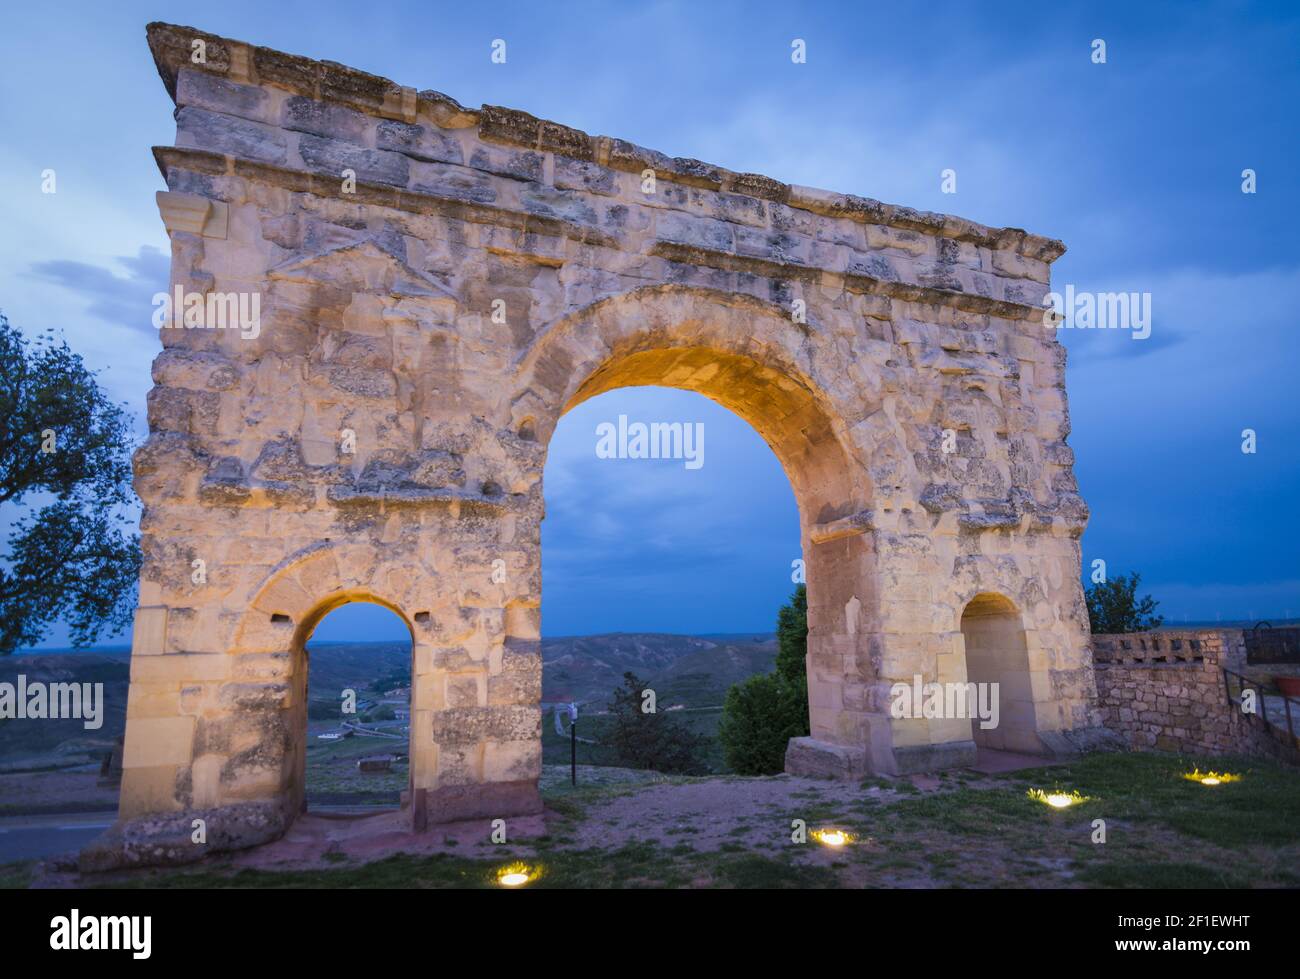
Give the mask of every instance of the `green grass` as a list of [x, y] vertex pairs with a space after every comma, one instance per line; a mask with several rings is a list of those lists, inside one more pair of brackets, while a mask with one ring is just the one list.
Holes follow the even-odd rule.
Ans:
[[1226, 868], [1217, 868], [1201, 864], [1181, 862], [1159, 863], [1137, 861], [1125, 862], [1116, 861], [1099, 864], [1086, 870], [1082, 876], [1089, 883], [1103, 888], [1159, 889], [1246, 888], [1252, 886], [1249, 879]]
[[24, 889], [30, 886], [33, 879], [36, 865], [34, 861], [29, 860], [0, 864], [0, 890], [13, 889]]
[[[1010, 778], [1019, 784], [1074, 788], [1094, 799], [1079, 808], [1099, 817], [1130, 822], [1159, 821], [1182, 834], [1225, 847], [1259, 844], [1295, 843], [1300, 825], [1300, 773], [1258, 758], [1231, 758], [1179, 757], [1138, 753], [1090, 756], [1072, 765], [1014, 773]], [[1183, 778], [1184, 774], [1196, 768], [1241, 774], [1241, 781], [1210, 787]]]
[[[1068, 864], [1079, 883], [1099, 887], [1215, 887], [1294, 886], [1300, 866], [1300, 773], [1268, 761], [1238, 758], [1207, 759], [1138, 753], [1090, 756], [1072, 764], [1010, 773], [995, 780], [993, 786], [949, 788], [894, 802], [875, 815], [883, 843], [892, 852], [943, 853], [949, 845], [979, 840], [983, 846], [999, 845], [1019, 856], [1029, 856], [1018, 874], [1020, 884], [1035, 883], [1046, 871], [1031, 858]], [[1027, 796], [1030, 789], [1079, 791], [1087, 800], [1057, 811]], [[1242, 775], [1239, 781], [1208, 788], [1182, 777], [1197, 766]], [[1105, 822], [1106, 842], [1093, 842], [1096, 819]], [[970, 883], [979, 883], [980, 869], [967, 867], [964, 876]], [[940, 859], [943, 871], [963, 869]]]
[[[541, 872], [530, 888], [679, 888], [702, 885], [736, 888], [796, 888], [837, 886], [835, 871], [794, 861], [788, 855], [770, 856], [730, 848], [704, 854], [685, 844], [665, 848], [648, 842], [631, 842], [615, 848], [563, 849], [539, 846], [534, 854], [515, 847], [504, 849], [499, 859], [477, 859], [445, 854], [419, 857], [401, 854], [364, 864], [298, 871], [224, 870], [219, 868], [184, 871], [145, 871], [124, 880], [90, 882], [91, 886], [146, 888], [368, 889], [373, 888], [495, 888], [498, 869], [520, 859]], [[16, 878], [9, 886], [26, 886], [27, 880]]]

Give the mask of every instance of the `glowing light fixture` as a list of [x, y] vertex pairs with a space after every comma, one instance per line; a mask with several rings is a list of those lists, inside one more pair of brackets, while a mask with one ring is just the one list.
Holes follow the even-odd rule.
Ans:
[[1212, 772], [1201, 773], [1197, 768], [1190, 773], [1186, 773], [1183, 778], [1208, 786], [1214, 786], [1239, 781], [1241, 776], [1229, 773]]
[[854, 837], [845, 831], [837, 829], [820, 829], [812, 831], [811, 835], [820, 843], [828, 847], [837, 848], [850, 844], [854, 841]]
[[523, 886], [535, 879], [539, 875], [537, 869], [522, 863], [515, 863], [502, 868], [497, 871], [496, 880], [499, 885], [509, 888], [515, 888]]
[[1047, 793], [1039, 789], [1032, 789], [1027, 793], [1030, 798], [1057, 809], [1064, 809], [1076, 804], [1087, 801], [1088, 797], [1083, 795], [1076, 790], [1070, 792], [1058, 791]]

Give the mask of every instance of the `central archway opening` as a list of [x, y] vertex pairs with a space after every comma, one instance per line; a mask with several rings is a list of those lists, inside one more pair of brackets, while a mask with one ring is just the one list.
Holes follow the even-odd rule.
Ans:
[[410, 788], [412, 633], [398, 613], [366, 597], [327, 603], [306, 625], [295, 646], [296, 701], [303, 716], [294, 729], [304, 732], [294, 762], [302, 797], [299, 811], [319, 816], [345, 817], [374, 815], [402, 808]]
[[[876, 482], [890, 495], [903, 477], [908, 461], [876, 377], [840, 359], [838, 346], [816, 343], [820, 335], [833, 336], [834, 325], [805, 320], [773, 291], [769, 298], [674, 282], [640, 287], [579, 309], [546, 326], [518, 362], [517, 394], [510, 404], [512, 424], [521, 439], [547, 445], [562, 416], [592, 397], [624, 387], [661, 386], [695, 392], [725, 407], [748, 423], [774, 454], [790, 484], [798, 508], [807, 590], [807, 678], [811, 736], [801, 741], [791, 764], [804, 772], [834, 770], [848, 777], [865, 766], [864, 756], [889, 738], [888, 704], [880, 695], [878, 642], [871, 646], [882, 627], [874, 532]], [[542, 629], [550, 630], [542, 598]]]
[[[698, 739], [693, 756], [699, 765], [680, 774], [709, 774], [730, 772], [718, 735], [723, 703], [732, 684], [775, 670], [777, 612], [805, 579], [799, 511], [789, 479], [770, 445], [751, 424], [728, 406], [681, 385], [685, 371], [703, 364], [706, 377], [720, 373], [718, 359], [703, 351], [680, 357], [661, 350], [599, 376], [568, 409], [550, 441], [544, 480], [547, 508], [542, 530], [543, 612], [543, 786], [567, 780], [575, 741], [562, 705], [578, 703], [577, 763], [611, 769], [660, 764], [652, 749], [638, 754], [618, 704], [649, 693], [664, 721]], [[620, 382], [677, 379], [678, 386]]]

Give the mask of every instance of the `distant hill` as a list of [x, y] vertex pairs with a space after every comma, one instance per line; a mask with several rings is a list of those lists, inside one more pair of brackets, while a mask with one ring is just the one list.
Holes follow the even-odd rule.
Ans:
[[[409, 684], [411, 664], [411, 644], [407, 642], [314, 642], [308, 641], [308, 694], [310, 699], [323, 699], [337, 702], [340, 691], [346, 688], [361, 690], [400, 685], [399, 679]], [[384, 683], [385, 678], [391, 679], [391, 683]]]
[[543, 638], [543, 701], [577, 700], [595, 709], [604, 709], [616, 687], [622, 686], [624, 672], [632, 672], [654, 689], [660, 706], [679, 704], [691, 707], [720, 705], [728, 686], [755, 673], [772, 671], [777, 647], [772, 634], [704, 637], [651, 633], [617, 633], [589, 636]]
[[[727, 688], [753, 674], [772, 671], [776, 653], [774, 635], [757, 633], [703, 636], [645, 633], [617, 633], [601, 635], [543, 638], [543, 702], [577, 700], [586, 707], [586, 714], [603, 710], [629, 670], [655, 690], [659, 706], [709, 707], [722, 705]], [[0, 682], [15, 682], [18, 674], [49, 682], [104, 682], [105, 714], [102, 728], [87, 732], [79, 720], [38, 721], [0, 720], [0, 766], [61, 766], [93, 758], [123, 733], [129, 676], [129, 650], [43, 651], [35, 654], [0, 658]], [[353, 687], [364, 698], [409, 683], [410, 645], [404, 642], [309, 642], [309, 697], [336, 705], [340, 690]]]
[[[662, 705], [719, 706], [728, 686], [758, 672], [769, 672], [773, 667], [776, 649], [774, 636], [754, 633], [705, 637], [654, 633], [616, 633], [599, 635], [543, 638], [542, 643], [543, 665], [543, 702], [575, 700], [602, 709], [629, 670], [655, 689]], [[309, 687], [313, 698], [335, 699], [338, 691], [348, 686], [360, 690], [398, 684], [398, 677], [409, 677], [410, 645], [402, 642], [374, 643], [309, 643], [310, 668]], [[382, 678], [391, 678], [392, 684], [380, 683]]]
[[124, 731], [130, 665], [122, 660], [92, 653], [67, 654], [48, 653], [40, 655], [0, 657], [0, 683], [18, 685], [18, 676], [23, 675], [28, 683], [103, 683], [101, 727], [86, 729], [84, 720], [75, 718], [0, 718], [0, 767], [43, 768], [90, 762], [112, 748], [114, 739]]

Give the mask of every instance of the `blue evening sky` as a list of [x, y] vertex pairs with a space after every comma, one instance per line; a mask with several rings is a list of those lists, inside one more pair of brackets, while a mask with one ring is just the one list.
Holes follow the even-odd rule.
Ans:
[[[1300, 157], [1300, 12], [1293, 4], [1027, 3], [405, 3], [127, 2], [8, 5], [0, 34], [0, 307], [25, 332], [60, 327], [142, 426], [150, 363], [159, 348], [149, 297], [166, 285], [168, 245], [152, 196], [163, 186], [148, 148], [173, 141], [172, 109], [143, 40], [147, 21], [163, 19], [304, 55], [338, 61], [473, 104], [495, 103], [729, 168], [1058, 236], [1070, 247], [1052, 270], [1055, 289], [1150, 292], [1154, 319], [1150, 339], [1135, 342], [1123, 331], [1064, 331], [1078, 480], [1094, 515], [1083, 542], [1085, 564], [1100, 556], [1113, 574], [1136, 568], [1170, 620], [1300, 616], [1300, 412], [1297, 408], [1296, 296], [1300, 296], [1297, 161]], [[565, 416], [551, 446], [544, 531], [545, 633], [555, 635], [624, 629], [684, 632], [767, 630], [789, 589], [799, 530], [790, 488], [770, 451], [747, 425], [709, 401], [684, 392], [634, 388], [599, 397]], [[594, 427], [623, 413], [632, 420], [705, 422], [705, 466], [596, 459]], [[375, 637], [382, 624], [364, 611], [330, 617], [322, 638]], [[1242, 169], [1257, 171], [1258, 194], [1241, 193]], [[57, 171], [57, 194], [41, 194], [41, 171]], [[1241, 453], [1242, 429], [1258, 432], [1258, 452]], [[940, 172], [956, 170], [957, 193], [941, 193]], [[794, 38], [807, 42], [807, 64], [790, 62]], [[489, 60], [495, 38], [507, 41], [506, 64]], [[1106, 64], [1090, 60], [1095, 38], [1106, 41]]]

